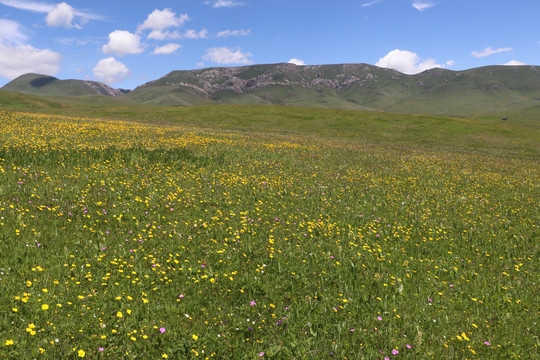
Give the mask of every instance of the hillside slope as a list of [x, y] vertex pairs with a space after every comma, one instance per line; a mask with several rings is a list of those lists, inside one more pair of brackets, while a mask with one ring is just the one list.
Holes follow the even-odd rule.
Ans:
[[[362, 110], [369, 110], [455, 116], [483, 116], [487, 114], [501, 117], [513, 114], [537, 113], [540, 106], [540, 66], [491, 66], [459, 71], [434, 68], [415, 75], [407, 75], [394, 70], [366, 64], [350, 64], [302, 66], [287, 63], [275, 64], [212, 68], [184, 71], [174, 71], [158, 79], [140, 86], [130, 92], [115, 89], [98, 82], [79, 80], [62, 80], [49, 76], [34, 74], [26, 74], [5, 85], [2, 90], [43, 96], [68, 97], [82, 101], [86, 97], [97, 99], [94, 95], [101, 95], [101, 102], [114, 104], [161, 105], [259, 104], [309, 106]], [[67, 98], [61, 102], [72, 102]]]
[[103, 95], [116, 97], [124, 93], [100, 82], [81, 80], [61, 80], [51, 76], [36, 74], [25, 74], [13, 80], [1, 88], [2, 90], [44, 96], [71, 96], [94, 95]]
[[144, 104], [177, 105], [194, 105], [218, 103], [247, 104], [278, 104], [345, 108], [366, 110], [371, 109], [402, 112], [414, 112], [459, 115], [477, 113], [506, 111], [534, 106], [540, 103], [540, 68], [535, 66], [492, 66], [460, 71], [433, 69], [414, 75], [406, 75], [395, 70], [382, 68], [366, 64], [355, 64], [304, 66], [289, 64], [270, 64], [235, 67], [212, 68], [187, 71], [174, 71], [161, 78], [142, 85], [123, 97], [127, 100]]

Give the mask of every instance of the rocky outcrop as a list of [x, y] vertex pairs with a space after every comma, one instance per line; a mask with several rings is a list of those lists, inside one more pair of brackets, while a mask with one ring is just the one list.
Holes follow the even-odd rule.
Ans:
[[217, 93], [224, 91], [230, 91], [241, 94], [255, 90], [259, 88], [271, 86], [295, 86], [318, 89], [322, 87], [328, 87], [334, 89], [339, 89], [357, 83], [361, 86], [371, 81], [377, 81], [377, 76], [371, 73], [371, 69], [367, 66], [360, 68], [357, 64], [343, 65], [343, 73], [333, 76], [329, 76], [320, 71], [322, 66], [298, 66], [291, 64], [276, 64], [270, 71], [261, 73], [254, 76], [246, 76], [253, 68], [248, 66], [242, 67], [216, 68], [194, 71], [190, 74], [195, 81], [172, 81], [176, 76], [167, 76], [142, 86], [164, 85], [174, 87], [182, 87], [191, 89], [206, 97], [210, 97]]
[[104, 95], [116, 97], [121, 95], [125, 93], [120, 90], [115, 89], [103, 83], [92, 81], [84, 81], [85, 84], [96, 92], [96, 94]]

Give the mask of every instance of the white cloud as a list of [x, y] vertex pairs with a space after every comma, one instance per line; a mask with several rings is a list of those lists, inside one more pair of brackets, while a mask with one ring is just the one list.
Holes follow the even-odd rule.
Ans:
[[405, 50], [395, 49], [379, 60], [375, 65], [381, 67], [394, 69], [406, 74], [415, 74], [436, 67], [444, 68], [446, 66], [439, 64], [437, 64], [435, 59], [430, 58], [422, 61], [422, 59], [415, 53]]
[[203, 62], [198, 62], [197, 65], [197, 67], [201, 68], [204, 67], [205, 63]]
[[368, 7], [382, 2], [385, 0], [372, 0], [374, 1], [370, 1], [361, 5], [361, 7]]
[[193, 29], [189, 29], [182, 33], [178, 31], [170, 31], [154, 30], [148, 34], [148, 39], [158, 40], [175, 39], [204, 39], [208, 38], [208, 30], [204, 29], [197, 31]]
[[127, 31], [119, 30], [115, 30], [109, 34], [109, 42], [102, 47], [102, 51], [107, 54], [113, 54], [119, 56], [127, 54], [137, 54], [143, 52], [144, 50], [140, 42], [140, 36]]
[[49, 11], [45, 19], [48, 26], [57, 27], [63, 27], [70, 28], [74, 27], [81, 28], [81, 26], [72, 24], [73, 19], [75, 15], [74, 10], [71, 6], [64, 2], [55, 5], [57, 6], [50, 11]]
[[250, 34], [251, 32], [251, 30], [250, 29], [244, 30], [243, 29], [239, 30], [232, 30], [226, 29], [228, 30], [221, 31], [217, 33], [216, 37], [219, 38], [225, 38], [233, 36], [246, 36]]
[[48, 49], [37, 49], [29, 45], [19, 45], [13, 46], [5, 44], [0, 38], [0, 76], [10, 79], [13, 79], [21, 75], [28, 73], [37, 73], [47, 75], [56, 75], [60, 70], [61, 54]]
[[436, 4], [434, 4], [430, 2], [418, 1], [416, 1], [412, 3], [412, 6], [418, 10], [418, 11], [422, 12], [427, 9], [432, 7]]
[[25, 34], [22, 31], [20, 24], [14, 21], [5, 19], [0, 19], [0, 42], [3, 38], [4, 41], [9, 42], [15, 44], [22, 44], [27, 38]]
[[509, 47], [505, 48], [493, 49], [491, 47], [487, 47], [482, 51], [474, 51], [470, 54], [474, 56], [474, 57], [479, 58], [485, 57], [498, 53], [504, 52], [508, 52], [513, 50], [513, 48]]
[[296, 58], [292, 58], [287, 62], [289, 63], [297, 65], [305, 65], [305, 62], [302, 60]]
[[105, 59], [100, 60], [97, 64], [93, 69], [94, 76], [95, 76], [99, 79], [105, 83], [110, 84], [116, 83], [122, 81], [130, 76], [130, 72], [128, 68], [122, 63], [118, 61], [113, 57], [110, 57]]
[[242, 5], [245, 5], [242, 3], [237, 1], [231, 0], [218, 0], [214, 1], [207, 1], [204, 3], [208, 4], [212, 4], [213, 9], [214, 8], [229, 7], [234, 7]]
[[527, 64], [517, 60], [512, 60], [502, 65], [513, 66], [518, 66], [527, 65]]
[[168, 31], [156, 30], [152, 30], [147, 37], [149, 39], [158, 40], [173, 39], [177, 39], [181, 38], [180, 32], [176, 31], [172, 32]]
[[446, 61], [446, 65], [449, 67], [451, 67], [455, 65], [457, 63], [453, 60], [448, 60], [450, 61]]
[[190, 39], [204, 39], [208, 38], [208, 31], [205, 29], [203, 29], [198, 32], [196, 30], [192, 29], [187, 29], [181, 36], [181, 38]]
[[173, 43], [169, 43], [160, 47], [156, 47], [152, 54], [171, 54], [177, 51], [181, 46], [181, 45]]
[[153, 31], [162, 31], [168, 28], [175, 27], [180, 27], [186, 22], [190, 20], [189, 16], [186, 14], [182, 14], [178, 16], [171, 9], [165, 8], [167, 9], [161, 10], [156, 9], [149, 15], [142, 25], [141, 23], [137, 28], [137, 32], [141, 32], [144, 30], [149, 29]]
[[[80, 26], [88, 21], [88, 19], [95, 20], [105, 20], [102, 16], [78, 10], [73, 8], [64, 2], [54, 5], [40, 2], [16, 0], [0, 0], [0, 4], [18, 9], [23, 10], [41, 13], [47, 13], [46, 21], [49, 26], [65, 26], [67, 18], [71, 20], [67, 23], [71, 25], [65, 27], [76, 27]], [[78, 26], [73, 25], [71, 22], [74, 17], [80, 17], [81, 19]], [[52, 25], [57, 23], [60, 25]]]
[[250, 52], [242, 53], [240, 48], [233, 49], [226, 47], [220, 47], [218, 48], [211, 48], [207, 49], [205, 55], [203, 55], [203, 59], [219, 64], [251, 64], [254, 62], [248, 58], [252, 56]]
[[55, 7], [52, 5], [36, 2], [29, 1], [11, 0], [0, 0], [0, 3], [7, 6], [23, 10], [31, 11], [36, 12], [46, 13], [52, 10]]

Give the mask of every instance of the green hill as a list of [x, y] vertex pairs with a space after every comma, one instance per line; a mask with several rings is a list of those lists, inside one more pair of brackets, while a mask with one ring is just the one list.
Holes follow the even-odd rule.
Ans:
[[309, 106], [418, 113], [442, 114], [463, 116], [472, 114], [501, 113], [536, 106], [540, 103], [540, 70], [534, 66], [492, 66], [460, 71], [433, 69], [414, 75], [407, 75], [391, 69], [387, 69], [365, 64], [352, 64], [309, 66], [299, 66], [291, 64], [271, 64], [246, 66], [231, 68], [212, 68], [188, 71], [174, 71], [159, 79], [140, 86], [125, 96], [126, 100], [143, 104], [176, 105], [198, 105], [216, 103], [241, 104], [275, 104]]
[[107, 85], [99, 82], [82, 80], [61, 80], [51, 76], [36, 74], [25, 74], [15, 79], [1, 88], [3, 90], [21, 93], [45, 96], [72, 96], [95, 95], [118, 96], [122, 94], [122, 91], [114, 89]]
[[96, 95], [101, 95], [99, 103], [122, 106], [126, 104], [172, 106], [221, 104], [268, 105], [289, 105], [436, 115], [490, 117], [517, 116], [526, 117], [540, 112], [540, 66], [491, 66], [459, 71], [434, 68], [415, 75], [406, 75], [395, 70], [364, 64], [350, 64], [305, 66], [283, 63], [234, 67], [221, 67], [184, 71], [174, 71], [156, 80], [146, 83], [127, 93], [98, 82], [78, 80], [61, 80], [48, 76], [33, 74], [23, 75], [4, 86], [2, 90], [34, 95], [64, 97], [59, 102], [81, 102], [85, 103], [97, 101]]

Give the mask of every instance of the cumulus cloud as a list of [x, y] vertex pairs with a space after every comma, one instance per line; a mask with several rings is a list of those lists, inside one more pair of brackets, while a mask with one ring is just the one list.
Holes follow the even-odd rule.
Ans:
[[436, 67], [444, 68], [446, 66], [436, 63], [436, 60], [431, 58], [423, 60], [415, 53], [410, 51], [395, 49], [379, 60], [375, 65], [381, 67], [394, 69], [406, 74], [415, 74]]
[[232, 30], [226, 29], [228, 30], [221, 31], [217, 33], [216, 37], [219, 38], [225, 38], [235, 36], [246, 36], [250, 34], [251, 32], [251, 30], [250, 29], [244, 30], [243, 29], [239, 30]]
[[137, 54], [143, 52], [144, 50], [140, 42], [140, 36], [127, 31], [119, 30], [115, 30], [109, 34], [109, 42], [102, 47], [102, 51], [106, 54], [113, 54], [119, 56], [130, 54]]
[[296, 58], [292, 58], [287, 62], [289, 63], [297, 65], [305, 65], [305, 62], [302, 60]]
[[513, 66], [518, 66], [527, 65], [527, 64], [517, 60], [512, 60], [502, 65]]
[[130, 72], [128, 68], [122, 63], [118, 61], [113, 57], [111, 57], [104, 59], [100, 60], [97, 64], [93, 69], [94, 76], [96, 77], [105, 83], [110, 84], [116, 83], [122, 81], [130, 76]]
[[491, 47], [487, 47], [482, 51], [474, 51], [470, 54], [477, 58], [481, 58], [493, 55], [494, 54], [504, 52], [508, 52], [513, 50], [513, 48], [509, 47], [505, 48], [493, 49]]
[[167, 8], [162, 10], [155, 9], [152, 13], [150, 13], [145, 21], [137, 27], [137, 32], [139, 33], [145, 30], [149, 29], [153, 31], [160, 31], [162, 32], [166, 29], [173, 27], [180, 27], [186, 22], [190, 20], [189, 16], [186, 14], [182, 14], [178, 16], [171, 9]]
[[0, 42], [3, 38], [4, 41], [9, 42], [16, 44], [21, 44], [26, 41], [27, 37], [23, 32], [21, 28], [20, 24], [14, 21], [5, 19], [0, 19]]
[[422, 12], [427, 9], [432, 7], [436, 4], [434, 4], [430, 2], [420, 1], [416, 1], [412, 3], [412, 6], [418, 10], [418, 11]]
[[60, 70], [61, 54], [48, 49], [38, 49], [28, 45], [13, 45], [5, 44], [0, 38], [0, 76], [10, 79], [13, 79], [21, 75], [28, 73], [37, 73], [47, 75], [56, 75]]
[[45, 20], [48, 26], [55, 27], [63, 27], [70, 28], [75, 27], [80, 29], [81, 25], [72, 23], [75, 16], [75, 11], [71, 6], [64, 2], [58, 4], [50, 11], [48, 13]]
[[203, 59], [209, 61], [219, 64], [251, 64], [254, 62], [248, 58], [252, 56], [250, 52], [243, 53], [240, 48], [233, 49], [226, 47], [207, 48], [205, 55], [203, 55]]
[[181, 46], [181, 45], [173, 43], [169, 43], [160, 47], [156, 47], [152, 54], [171, 54], [177, 51]]
[[236, 1], [232, 0], [217, 0], [215, 1], [206, 1], [205, 3], [209, 5], [210, 4], [211, 4], [213, 8], [230, 7], [234, 7], [239, 6], [244, 4], [241, 2]]

